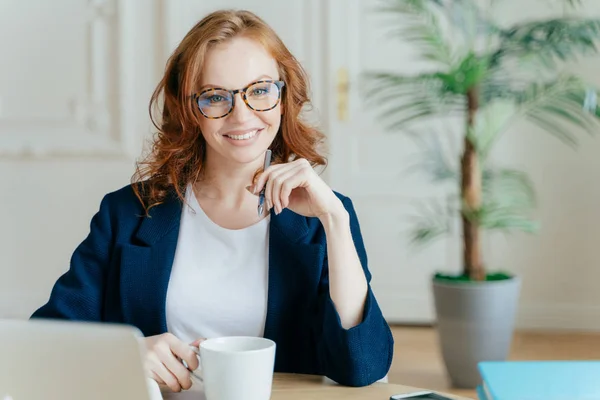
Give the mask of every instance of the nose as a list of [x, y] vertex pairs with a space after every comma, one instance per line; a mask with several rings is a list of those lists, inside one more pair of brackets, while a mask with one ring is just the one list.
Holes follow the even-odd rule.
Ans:
[[230, 115], [229, 116], [231, 120], [236, 121], [245, 121], [248, 117], [252, 115], [252, 111], [247, 105], [244, 100], [241, 92], [237, 92], [234, 96], [235, 105]]

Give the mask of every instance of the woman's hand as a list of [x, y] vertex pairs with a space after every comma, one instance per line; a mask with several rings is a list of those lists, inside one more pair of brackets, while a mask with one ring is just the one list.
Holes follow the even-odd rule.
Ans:
[[306, 159], [299, 159], [289, 163], [272, 165], [260, 175], [253, 189], [253, 193], [258, 195], [265, 184], [265, 199], [268, 209], [273, 208], [278, 215], [284, 208], [288, 208], [298, 214], [308, 217], [316, 217], [320, 219], [326, 216], [345, 212], [344, 206], [332, 190], [318, 175]]
[[[144, 338], [147, 350], [146, 355], [145, 366], [149, 376], [153, 379], [160, 385], [165, 385], [175, 392], [179, 392], [183, 389], [188, 390], [192, 385], [191, 376], [191, 372], [200, 366], [196, 353], [185, 343], [170, 333], [158, 335]], [[190, 345], [198, 347], [201, 340], [197, 340]], [[183, 365], [182, 360], [186, 362], [190, 369], [190, 371]]]

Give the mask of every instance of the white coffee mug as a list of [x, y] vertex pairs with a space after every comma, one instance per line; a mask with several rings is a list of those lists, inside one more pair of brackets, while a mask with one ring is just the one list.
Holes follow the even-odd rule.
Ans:
[[203, 381], [206, 400], [270, 400], [274, 368], [276, 345], [272, 340], [258, 337], [223, 337], [208, 339], [200, 343], [199, 351], [194, 349], [200, 356], [201, 367], [194, 371], [194, 375]]

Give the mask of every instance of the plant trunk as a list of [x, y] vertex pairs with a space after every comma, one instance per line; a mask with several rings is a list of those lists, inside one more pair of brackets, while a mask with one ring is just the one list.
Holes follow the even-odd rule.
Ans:
[[[464, 152], [461, 161], [461, 194], [463, 203], [462, 207], [466, 212], [471, 214], [479, 212], [481, 206], [482, 184], [481, 172], [478, 157], [475, 146], [471, 140], [471, 133], [475, 123], [475, 116], [479, 107], [478, 89], [476, 87], [470, 89], [467, 94], [467, 103], [468, 107], [467, 120], [467, 134], [465, 135]], [[469, 276], [473, 280], [480, 281], [485, 280], [485, 271], [482, 264], [481, 255], [481, 247], [480, 228], [477, 218], [468, 218], [463, 211], [462, 217], [464, 249], [464, 274]]]

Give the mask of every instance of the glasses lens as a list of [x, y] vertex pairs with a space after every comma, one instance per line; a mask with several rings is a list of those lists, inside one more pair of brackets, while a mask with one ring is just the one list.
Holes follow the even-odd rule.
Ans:
[[276, 106], [279, 100], [279, 89], [276, 84], [268, 82], [260, 82], [262, 83], [257, 83], [249, 87], [246, 92], [246, 98], [250, 107], [258, 111], [271, 109]]
[[232, 100], [231, 95], [229, 92], [222, 90], [208, 90], [200, 95], [197, 100], [198, 106], [202, 113], [207, 117], [216, 118], [224, 116], [231, 110]]

